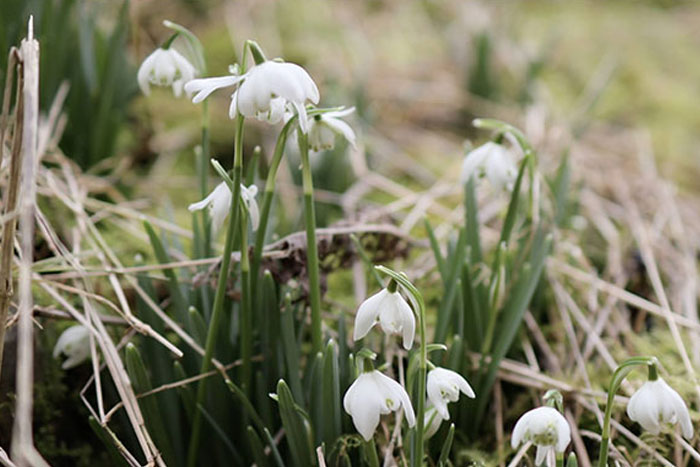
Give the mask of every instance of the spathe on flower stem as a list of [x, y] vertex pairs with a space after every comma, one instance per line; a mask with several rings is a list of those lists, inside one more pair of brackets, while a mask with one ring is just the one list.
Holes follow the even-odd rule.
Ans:
[[613, 374], [608, 392], [604, 419], [601, 436], [601, 442], [599, 454], [598, 467], [607, 467], [608, 446], [610, 437], [610, 426], [614, 397], [625, 378], [636, 366], [647, 365], [655, 367], [658, 363], [657, 357], [632, 357], [619, 365], [616, 369]]

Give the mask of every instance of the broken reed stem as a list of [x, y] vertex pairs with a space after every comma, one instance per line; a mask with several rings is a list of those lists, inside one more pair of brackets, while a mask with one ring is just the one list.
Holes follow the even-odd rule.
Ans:
[[17, 67], [17, 82], [15, 120], [10, 163], [10, 176], [4, 202], [5, 207], [4, 214], [6, 221], [2, 231], [2, 239], [0, 245], [0, 372], [2, 365], [6, 327], [10, 302], [13, 295], [12, 274], [12, 267], [14, 236], [17, 220], [16, 211], [20, 182], [20, 176], [23, 124], [24, 113], [23, 98], [23, 75], [22, 64], [13, 59], [17, 52], [13, 49], [10, 53], [3, 108], [2, 125], [0, 133], [0, 152], [4, 147], [6, 112], [9, 112], [9, 104], [10, 94], [9, 89], [12, 85], [12, 68]]
[[33, 38], [33, 18], [29, 18], [27, 38], [22, 41], [20, 48], [20, 59], [22, 63], [22, 100], [23, 104], [21, 140], [22, 174], [21, 182], [22, 194], [20, 201], [20, 220], [19, 227], [21, 236], [20, 243], [22, 256], [19, 267], [18, 290], [19, 303], [18, 307], [19, 319], [18, 323], [16, 387], [15, 392], [17, 396], [14, 425], [12, 435], [12, 457], [18, 466], [49, 466], [33, 446], [32, 423], [33, 385], [33, 329], [32, 316], [33, 300], [31, 287], [34, 239], [34, 213], [36, 193], [35, 176], [36, 172], [39, 112], [39, 43]]

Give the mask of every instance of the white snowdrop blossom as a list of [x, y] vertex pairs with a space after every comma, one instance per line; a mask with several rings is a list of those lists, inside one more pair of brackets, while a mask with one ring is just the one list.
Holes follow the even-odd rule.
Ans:
[[195, 94], [192, 100], [196, 104], [202, 101], [217, 89], [237, 85], [238, 87], [231, 96], [231, 104], [229, 110], [229, 117], [233, 118], [240, 114], [246, 117], [252, 117], [271, 123], [276, 123], [282, 120], [286, 106], [291, 105], [299, 115], [300, 127], [304, 133], [308, 133], [308, 121], [305, 105], [307, 100], [317, 105], [320, 98], [318, 88], [308, 73], [301, 66], [291, 63], [275, 61], [266, 61], [253, 67], [243, 75], [234, 74], [230, 76], [200, 79], [193, 80], [185, 85], [185, 91], [189, 94]]
[[[200, 201], [189, 205], [187, 209], [191, 212], [209, 207], [212, 221], [212, 235], [220, 230], [231, 209], [232, 197], [232, 193], [225, 182], [221, 182], [207, 197]], [[241, 198], [247, 209], [248, 210], [253, 230], [257, 230], [260, 219], [259, 208], [255, 198], [258, 190], [254, 184], [247, 188], [241, 184]]]
[[241, 198], [244, 203], [250, 219], [253, 231], [257, 231], [260, 220], [260, 214], [257, 202], [255, 198], [258, 192], [257, 186], [251, 184], [248, 188], [241, 184]]
[[474, 398], [475, 394], [468, 382], [459, 373], [443, 368], [437, 367], [429, 372], [427, 378], [427, 395], [430, 402], [435, 408], [442, 419], [449, 420], [449, 412], [447, 406], [448, 402], [456, 402], [459, 397], [460, 391], [470, 398]]
[[150, 84], [161, 86], [172, 86], [173, 93], [177, 98], [181, 95], [184, 85], [195, 77], [196, 73], [195, 67], [182, 55], [173, 48], [164, 49], [159, 47], [143, 61], [138, 71], [137, 80], [142, 92], [146, 95], [150, 95]]
[[492, 142], [488, 142], [471, 151], [466, 155], [462, 165], [461, 176], [461, 182], [466, 183], [473, 175], [476, 179], [486, 177], [494, 188], [501, 190], [505, 189], [512, 190], [515, 181], [517, 177], [517, 167], [513, 159], [511, 152], [502, 145]]
[[441, 416], [438, 413], [436, 408], [430, 404], [430, 400], [426, 404], [424, 419], [424, 439], [429, 439], [437, 432], [441, 425], [443, 420]]
[[377, 370], [361, 373], [345, 394], [343, 402], [345, 411], [350, 415], [357, 430], [365, 440], [370, 441], [379, 423], [380, 416], [403, 408], [409, 428], [415, 426], [415, 414], [408, 395], [404, 388], [397, 382]]
[[223, 224], [231, 208], [232, 198], [232, 193], [225, 182], [220, 182], [207, 197], [200, 201], [189, 205], [187, 209], [191, 212], [209, 207], [212, 223], [212, 235], [219, 231]]
[[82, 325], [75, 325], [65, 330], [60, 336], [55, 345], [53, 352], [53, 357], [57, 358], [62, 354], [68, 358], [62, 364], [62, 369], [69, 369], [77, 366], [90, 357], [89, 334], [89, 329]]
[[693, 435], [693, 428], [689, 413], [685, 403], [680, 395], [666, 383], [661, 377], [646, 382], [632, 395], [627, 406], [627, 414], [632, 420], [637, 422], [647, 431], [655, 435], [659, 433], [663, 423], [680, 424], [683, 436], [689, 440]]
[[386, 288], [367, 299], [360, 305], [356, 314], [353, 338], [356, 341], [364, 337], [378, 321], [385, 333], [392, 334], [399, 334], [403, 336], [403, 346], [407, 351], [412, 347], [415, 334], [415, 317], [411, 308], [398, 291], [391, 292]]
[[341, 134], [354, 148], [356, 145], [356, 136], [352, 128], [345, 122], [340, 119], [354, 112], [355, 108], [353, 107], [344, 110], [332, 111], [315, 115], [309, 118], [309, 130], [308, 137], [309, 147], [314, 151], [318, 151], [332, 149], [334, 145], [336, 134]]
[[563, 453], [570, 442], [571, 437], [570, 426], [562, 414], [553, 407], [543, 406], [526, 412], [516, 423], [512, 434], [511, 445], [513, 449], [523, 442], [531, 442], [537, 446], [535, 465], [540, 465], [550, 454]]

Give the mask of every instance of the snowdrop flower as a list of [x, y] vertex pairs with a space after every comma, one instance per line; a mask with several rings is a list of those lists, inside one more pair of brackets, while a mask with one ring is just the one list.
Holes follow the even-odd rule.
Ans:
[[517, 174], [517, 168], [510, 152], [502, 145], [492, 142], [488, 142], [483, 145], [469, 152], [462, 163], [461, 180], [464, 184], [473, 176], [476, 178], [486, 177], [494, 188], [501, 190], [505, 189], [512, 190]]
[[550, 455], [557, 453], [563, 453], [570, 442], [570, 427], [563, 415], [553, 407], [544, 406], [526, 412], [517, 422], [512, 433], [511, 444], [513, 449], [523, 442], [531, 442], [537, 446], [535, 465], [540, 465]]
[[162, 86], [172, 86], [173, 92], [176, 97], [180, 97], [184, 85], [195, 77], [196, 73], [195, 67], [183, 56], [173, 48], [158, 48], [143, 61], [138, 71], [137, 80], [142, 92], [146, 95], [150, 94], [150, 84]]
[[315, 104], [319, 103], [320, 95], [316, 85], [308, 73], [300, 66], [295, 64], [276, 61], [266, 61], [258, 65], [253, 66], [248, 72], [242, 75], [235, 73], [231, 76], [191, 80], [185, 86], [185, 91], [189, 94], [196, 93], [192, 100], [195, 104], [201, 102], [215, 90], [220, 88], [239, 85], [232, 95], [229, 111], [229, 117], [233, 118], [240, 114], [246, 117], [252, 117], [271, 123], [276, 123], [282, 120], [287, 104], [291, 105], [298, 113], [301, 128], [304, 133], [308, 133], [308, 121], [305, 105], [307, 100]]
[[244, 203], [250, 219], [252, 226], [253, 231], [257, 231], [259, 225], [260, 219], [259, 207], [255, 198], [258, 192], [257, 186], [251, 184], [248, 188], [241, 184], [241, 198]]
[[385, 333], [392, 334], [401, 334], [403, 338], [403, 346], [407, 351], [412, 347], [415, 333], [415, 317], [412, 310], [396, 288], [392, 293], [387, 287], [367, 299], [361, 304], [356, 314], [353, 338], [356, 341], [364, 337], [378, 321]]
[[[187, 209], [191, 212], [204, 209], [209, 208], [212, 221], [212, 234], [218, 232], [222, 226], [231, 209], [232, 197], [232, 193], [225, 182], [221, 182], [207, 197], [200, 201], [189, 205]], [[241, 184], [241, 198], [249, 213], [253, 230], [257, 230], [259, 223], [259, 209], [255, 197], [258, 190], [254, 184], [247, 188]]]
[[345, 394], [343, 402], [345, 411], [350, 415], [357, 430], [367, 442], [371, 439], [379, 423], [380, 415], [389, 413], [403, 408], [409, 427], [413, 427], [415, 423], [415, 415], [408, 395], [403, 387], [395, 381], [377, 370], [361, 373]]
[[448, 402], [455, 402], [458, 400], [460, 391], [470, 398], [474, 398], [475, 394], [468, 382], [459, 373], [443, 368], [437, 367], [429, 372], [427, 378], [427, 395], [431, 403], [435, 408], [442, 419], [449, 420], [449, 414], [447, 406]]
[[438, 413], [436, 408], [430, 404], [430, 400], [426, 404], [424, 419], [424, 439], [429, 439], [437, 432], [441, 425], [443, 420], [441, 416]]
[[693, 428], [688, 410], [681, 396], [661, 378], [656, 379], [647, 381], [632, 395], [627, 406], [627, 414], [632, 420], [637, 422], [646, 430], [655, 435], [659, 433], [663, 423], [680, 424], [683, 436], [689, 440], [693, 435]]
[[353, 113], [356, 108], [352, 107], [344, 110], [332, 111], [315, 115], [309, 118], [309, 130], [308, 137], [309, 147], [314, 151], [318, 151], [332, 149], [334, 145], [336, 134], [341, 134], [354, 148], [356, 145], [356, 137], [352, 128], [345, 122], [341, 118]]
[[225, 182], [220, 182], [207, 197], [200, 201], [189, 205], [188, 210], [192, 212], [206, 208], [210, 208], [210, 214], [212, 221], [212, 235], [219, 231], [231, 208], [232, 199], [232, 195], [231, 191]]
[[55, 345], [53, 352], [53, 357], [57, 358], [62, 354], [68, 357], [62, 364], [62, 369], [69, 369], [78, 365], [84, 361], [90, 356], [89, 335], [89, 329], [82, 325], [75, 325], [65, 330], [60, 336]]

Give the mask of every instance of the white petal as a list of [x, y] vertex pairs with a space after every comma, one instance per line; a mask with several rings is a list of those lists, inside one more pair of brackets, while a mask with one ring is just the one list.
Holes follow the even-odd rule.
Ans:
[[309, 124], [305, 106], [305, 104], [297, 102], [291, 101], [291, 103], [297, 111], [299, 116], [298, 120], [299, 126], [301, 130], [304, 134], [308, 133], [309, 128]]
[[236, 90], [231, 96], [231, 102], [229, 108], [229, 118], [232, 119], [236, 118], [238, 114], [238, 90]]
[[346, 393], [343, 402], [345, 411], [351, 415], [355, 427], [365, 440], [369, 441], [372, 437], [379, 423], [380, 415], [381, 394], [379, 392], [371, 373], [362, 373], [350, 387]]
[[634, 421], [638, 422], [644, 429], [654, 434], [658, 434], [660, 430], [659, 417], [659, 404], [655, 392], [655, 387], [652, 382], [647, 381], [640, 389], [632, 395], [628, 404], [627, 409], [628, 416]]
[[335, 118], [328, 118], [321, 120], [324, 122], [331, 128], [336, 132], [343, 135], [344, 137], [351, 145], [354, 149], [356, 146], [356, 136], [353, 130], [350, 125], [343, 121]]
[[349, 108], [345, 109], [327, 112], [323, 114], [323, 115], [327, 117], [336, 119], [338, 118], [342, 118], [351, 114], [356, 110], [354, 106]]
[[150, 93], [149, 76], [153, 69], [153, 66], [156, 59], [156, 52], [161, 49], [158, 49], [155, 51], [144, 60], [139, 68], [137, 75], [137, 79], [139, 86], [144, 94], [148, 96]]
[[186, 83], [184, 87], [185, 92], [190, 95], [197, 93], [192, 100], [193, 103], [198, 103], [202, 101], [206, 98], [213, 92], [218, 89], [235, 85], [245, 77], [245, 75], [240, 76], [230, 76], [194, 79]]
[[[413, 427], [415, 424], [415, 415], [409, 396], [403, 387], [397, 382], [376, 370], [371, 373], [375, 379], [377, 386], [382, 388], [382, 391], [385, 397], [390, 397], [392, 400], [400, 402], [400, 406], [403, 407], [405, 416], [409, 427]], [[393, 410], [398, 410], [399, 406], [397, 405]]]
[[540, 465], [545, 461], [547, 456], [552, 450], [553, 449], [549, 446], [538, 446], [536, 452], [536, 454], [535, 465], [539, 466]]
[[524, 439], [525, 435], [528, 431], [532, 415], [531, 411], [524, 414], [519, 418], [514, 427], [511, 438], [511, 446], [514, 450]]
[[356, 341], [364, 337], [376, 323], [380, 310], [380, 304], [385, 300], [389, 293], [387, 289], [382, 289], [382, 290], [364, 301], [360, 306], [356, 314], [354, 326], [353, 340]]
[[428, 439], [434, 435], [439, 429], [442, 423], [443, 419], [439, 415], [435, 407], [427, 406], [426, 408], [424, 420], [424, 438]]
[[468, 182], [471, 177], [479, 178], [484, 169], [484, 163], [492, 149], [492, 145], [496, 143], [489, 142], [469, 152], [465, 157], [462, 166], [460, 180], [464, 183]]

